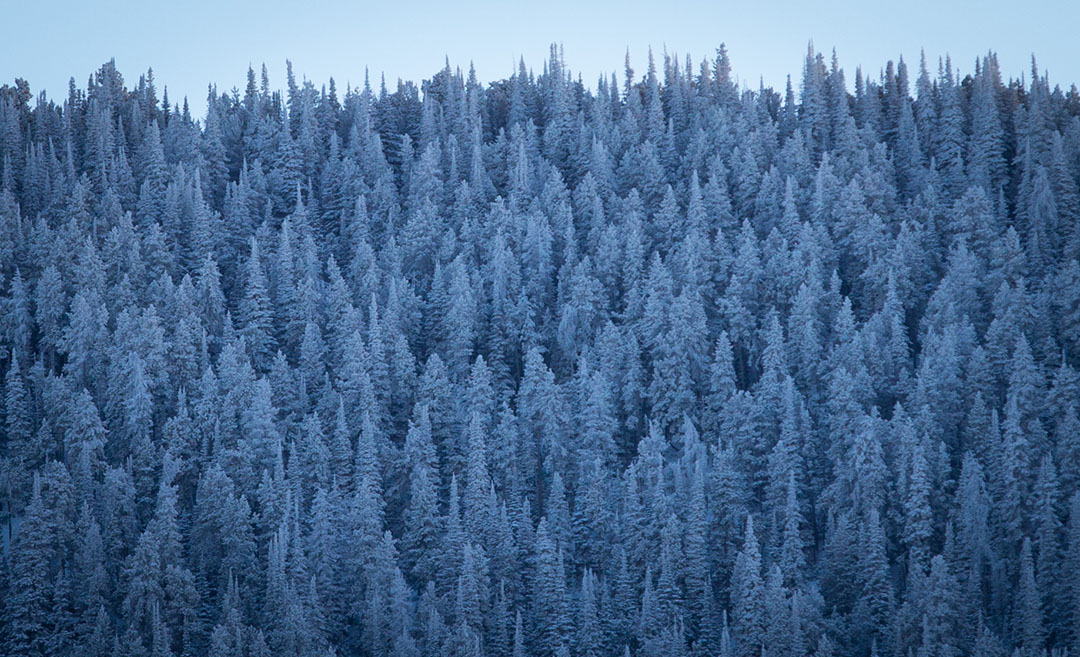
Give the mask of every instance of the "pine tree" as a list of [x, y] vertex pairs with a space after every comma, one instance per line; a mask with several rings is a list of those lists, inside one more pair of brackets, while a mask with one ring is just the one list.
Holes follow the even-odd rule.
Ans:
[[485, 539], [493, 524], [492, 514], [495, 510], [487, 507], [487, 494], [491, 483], [487, 461], [487, 451], [482, 420], [479, 412], [473, 412], [468, 425], [469, 438], [468, 443], [468, 476], [463, 501], [463, 507], [466, 530], [470, 541], [483, 545], [487, 543]]
[[[1080, 563], [1080, 494], [1074, 494], [1070, 500], [1069, 519], [1066, 554], [1065, 560], [1067, 568], [1074, 570]], [[1065, 587], [1069, 606], [1062, 610], [1066, 620], [1066, 627], [1071, 628], [1063, 638], [1072, 637], [1069, 645], [1074, 647], [1080, 643], [1080, 635], [1076, 631], [1076, 622], [1080, 617], [1080, 587], [1074, 578], [1071, 582], [1066, 582]]]
[[596, 590], [598, 585], [597, 578], [590, 569], [586, 568], [583, 572], [576, 618], [576, 634], [574, 642], [575, 652], [583, 657], [597, 657], [603, 650], [601, 628]]
[[1043, 650], [1046, 637], [1044, 621], [1042, 614], [1042, 600], [1034, 569], [1031, 542], [1026, 536], [1021, 547], [1018, 584], [1014, 613], [1014, 631], [1026, 653], [1035, 654]]
[[966, 580], [965, 595], [969, 614], [981, 609], [984, 593], [983, 578], [990, 561], [990, 529], [989, 525], [990, 501], [982, 468], [978, 460], [968, 451], [964, 457], [958, 485], [959, 507], [955, 523], [957, 548], [961, 562], [967, 568], [957, 573], [961, 580]]
[[555, 543], [549, 531], [549, 525], [545, 517], [536, 528], [536, 572], [534, 596], [537, 612], [537, 650], [543, 655], [555, 655], [564, 638], [569, 636], [572, 627], [569, 613], [562, 551]]
[[886, 551], [885, 534], [877, 509], [870, 509], [859, 527], [859, 551], [858, 578], [861, 590], [856, 608], [856, 616], [865, 634], [861, 636], [864, 645], [870, 640], [876, 640], [883, 637], [893, 606], [892, 590], [888, 577], [888, 563]]
[[932, 511], [930, 507], [930, 496], [929, 465], [921, 442], [916, 444], [914, 452], [911, 456], [911, 472], [908, 478], [908, 492], [905, 502], [904, 539], [909, 551], [909, 560], [924, 570], [929, 564], [929, 542], [932, 537]]
[[240, 324], [240, 333], [244, 337], [248, 350], [258, 370], [267, 368], [271, 360], [273, 351], [273, 339], [270, 302], [268, 294], [266, 277], [262, 267], [258, 242], [252, 237], [249, 256], [245, 265], [243, 298], [239, 306], [237, 318]]
[[1033, 491], [1034, 501], [1033, 505], [1034, 535], [1033, 547], [1037, 555], [1035, 575], [1036, 581], [1043, 593], [1042, 604], [1043, 617], [1050, 637], [1059, 636], [1063, 626], [1057, 610], [1061, 607], [1059, 594], [1060, 586], [1057, 573], [1062, 571], [1060, 548], [1061, 523], [1058, 517], [1059, 494], [1056, 469], [1052, 457], [1047, 455], [1042, 459]]
[[16, 353], [13, 349], [4, 382], [3, 414], [6, 439], [7, 456], [19, 467], [11, 474], [32, 472], [40, 464], [39, 459], [45, 455], [34, 453], [32, 441], [34, 428], [30, 396], [25, 385]]
[[743, 546], [736, 560], [731, 580], [732, 600], [733, 608], [732, 619], [735, 635], [736, 654], [746, 657], [758, 655], [765, 639], [765, 629], [766, 625], [764, 592], [765, 588], [761, 573], [761, 558], [752, 516], [747, 516]]
[[786, 500], [783, 513], [782, 538], [779, 559], [779, 565], [784, 578], [785, 585], [792, 586], [799, 584], [803, 576], [803, 571], [806, 561], [802, 531], [803, 516], [800, 510], [795, 474], [791, 473], [788, 480]]
[[13, 654], [20, 655], [46, 655], [46, 643], [56, 619], [53, 613], [53, 588], [51, 563], [54, 558], [54, 522], [42, 494], [40, 477], [35, 474], [31, 500], [25, 511], [18, 535], [13, 546], [13, 556], [11, 566], [11, 596], [5, 603], [7, 634]]
[[691, 490], [684, 528], [683, 547], [684, 553], [683, 578], [687, 611], [687, 630], [691, 640], [708, 635], [709, 613], [711, 609], [712, 588], [710, 579], [711, 557], [709, 546], [709, 522], [705, 486], [704, 458], [696, 462], [691, 483]]

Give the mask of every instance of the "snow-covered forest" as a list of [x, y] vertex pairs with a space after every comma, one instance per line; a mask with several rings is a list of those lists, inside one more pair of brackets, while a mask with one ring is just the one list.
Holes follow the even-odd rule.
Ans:
[[206, 117], [197, 118], [148, 71], [133, 84], [110, 62], [54, 100], [19, 79], [0, 91], [0, 652], [12, 656], [382, 657], [1039, 657], [1080, 651], [1080, 93], [1053, 85], [1035, 66], [1020, 80], [1003, 80], [994, 53], [963, 69], [947, 58], [849, 71], [812, 48], [784, 90], [736, 84], [725, 49], [702, 61], [649, 54], [648, 68], [583, 82], [553, 46], [549, 60], [489, 84], [448, 65], [425, 81], [348, 87], [296, 78], [290, 65], [285, 85], [249, 70], [245, 90], [209, 88]]

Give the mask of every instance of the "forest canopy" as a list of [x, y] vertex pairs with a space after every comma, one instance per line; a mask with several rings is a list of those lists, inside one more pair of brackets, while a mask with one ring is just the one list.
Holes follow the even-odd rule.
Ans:
[[1003, 80], [993, 52], [962, 73], [950, 60], [886, 63], [879, 74], [849, 73], [814, 48], [783, 90], [739, 86], [724, 49], [698, 64], [672, 55], [586, 85], [553, 46], [549, 61], [488, 84], [449, 65], [424, 81], [343, 89], [288, 75], [284, 92], [250, 69], [244, 90], [209, 89], [205, 118], [170, 100], [150, 70], [130, 86], [111, 61], [54, 101], [21, 80], [0, 88], [0, 649], [13, 657], [331, 657], [961, 657], [1080, 653], [1080, 92], [1052, 85], [1033, 63], [1028, 80]]

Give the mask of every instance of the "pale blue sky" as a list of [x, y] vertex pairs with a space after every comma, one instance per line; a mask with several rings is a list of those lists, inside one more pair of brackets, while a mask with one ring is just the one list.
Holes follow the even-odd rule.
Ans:
[[550, 1], [523, 3], [464, 0], [457, 2], [313, 2], [313, 9], [296, 2], [265, 0], [255, 8], [227, 0], [146, 1], [116, 0], [37, 2], [10, 0], [0, 11], [8, 26], [0, 43], [0, 81], [26, 77], [35, 93], [44, 88], [51, 97], [64, 97], [69, 76], [84, 87], [89, 74], [112, 56], [130, 85], [151, 65], [159, 86], [167, 85], [173, 102], [187, 94], [197, 115], [204, 113], [207, 82], [215, 81], [221, 91], [243, 86], [247, 67], [266, 61], [274, 88], [284, 88], [284, 59], [291, 59], [298, 77], [306, 76], [320, 85], [333, 74], [340, 88], [361, 83], [367, 65], [375, 84], [383, 71], [391, 87], [398, 77], [417, 80], [432, 75], [449, 55], [451, 64], [466, 69], [471, 59], [484, 82], [508, 76], [519, 56], [539, 72], [551, 42], [562, 42], [568, 66], [591, 86], [599, 74], [621, 73], [624, 54], [628, 46], [636, 72], [645, 71], [647, 48], [692, 56], [695, 65], [725, 41], [738, 79], [756, 87], [759, 77], [779, 88], [788, 72], [797, 80], [808, 40], [827, 53], [835, 46], [851, 84], [857, 64], [875, 77], [888, 59], [903, 55], [915, 71], [923, 47], [936, 73], [938, 57], [950, 52], [955, 66], [968, 73], [976, 57], [991, 49], [997, 50], [1005, 76], [1027, 74], [1032, 52], [1053, 82], [1065, 88], [1080, 78], [1080, 2], [1065, 0], [954, 2], [946, 0], [907, 0], [880, 4], [850, 0], [777, 0], [770, 2]]

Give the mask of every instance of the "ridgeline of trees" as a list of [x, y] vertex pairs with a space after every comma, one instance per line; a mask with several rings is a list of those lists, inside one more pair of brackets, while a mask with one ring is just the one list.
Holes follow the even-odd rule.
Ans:
[[489, 85], [447, 67], [420, 85], [342, 90], [289, 76], [284, 94], [249, 70], [246, 90], [210, 91], [204, 121], [159, 95], [151, 72], [129, 89], [111, 61], [58, 105], [21, 82], [0, 89], [0, 549], [0, 653], [20, 656], [721, 657], [1039, 657], [1080, 647], [1080, 93], [1052, 87], [1033, 65], [1030, 80], [1003, 82], [993, 53], [962, 78], [947, 59], [932, 71], [890, 62], [879, 77], [855, 71], [853, 96], [837, 61], [809, 50], [800, 79], [780, 91], [737, 87], [724, 49], [698, 66], [672, 58], [585, 87], [554, 48], [540, 75], [527, 69]]

